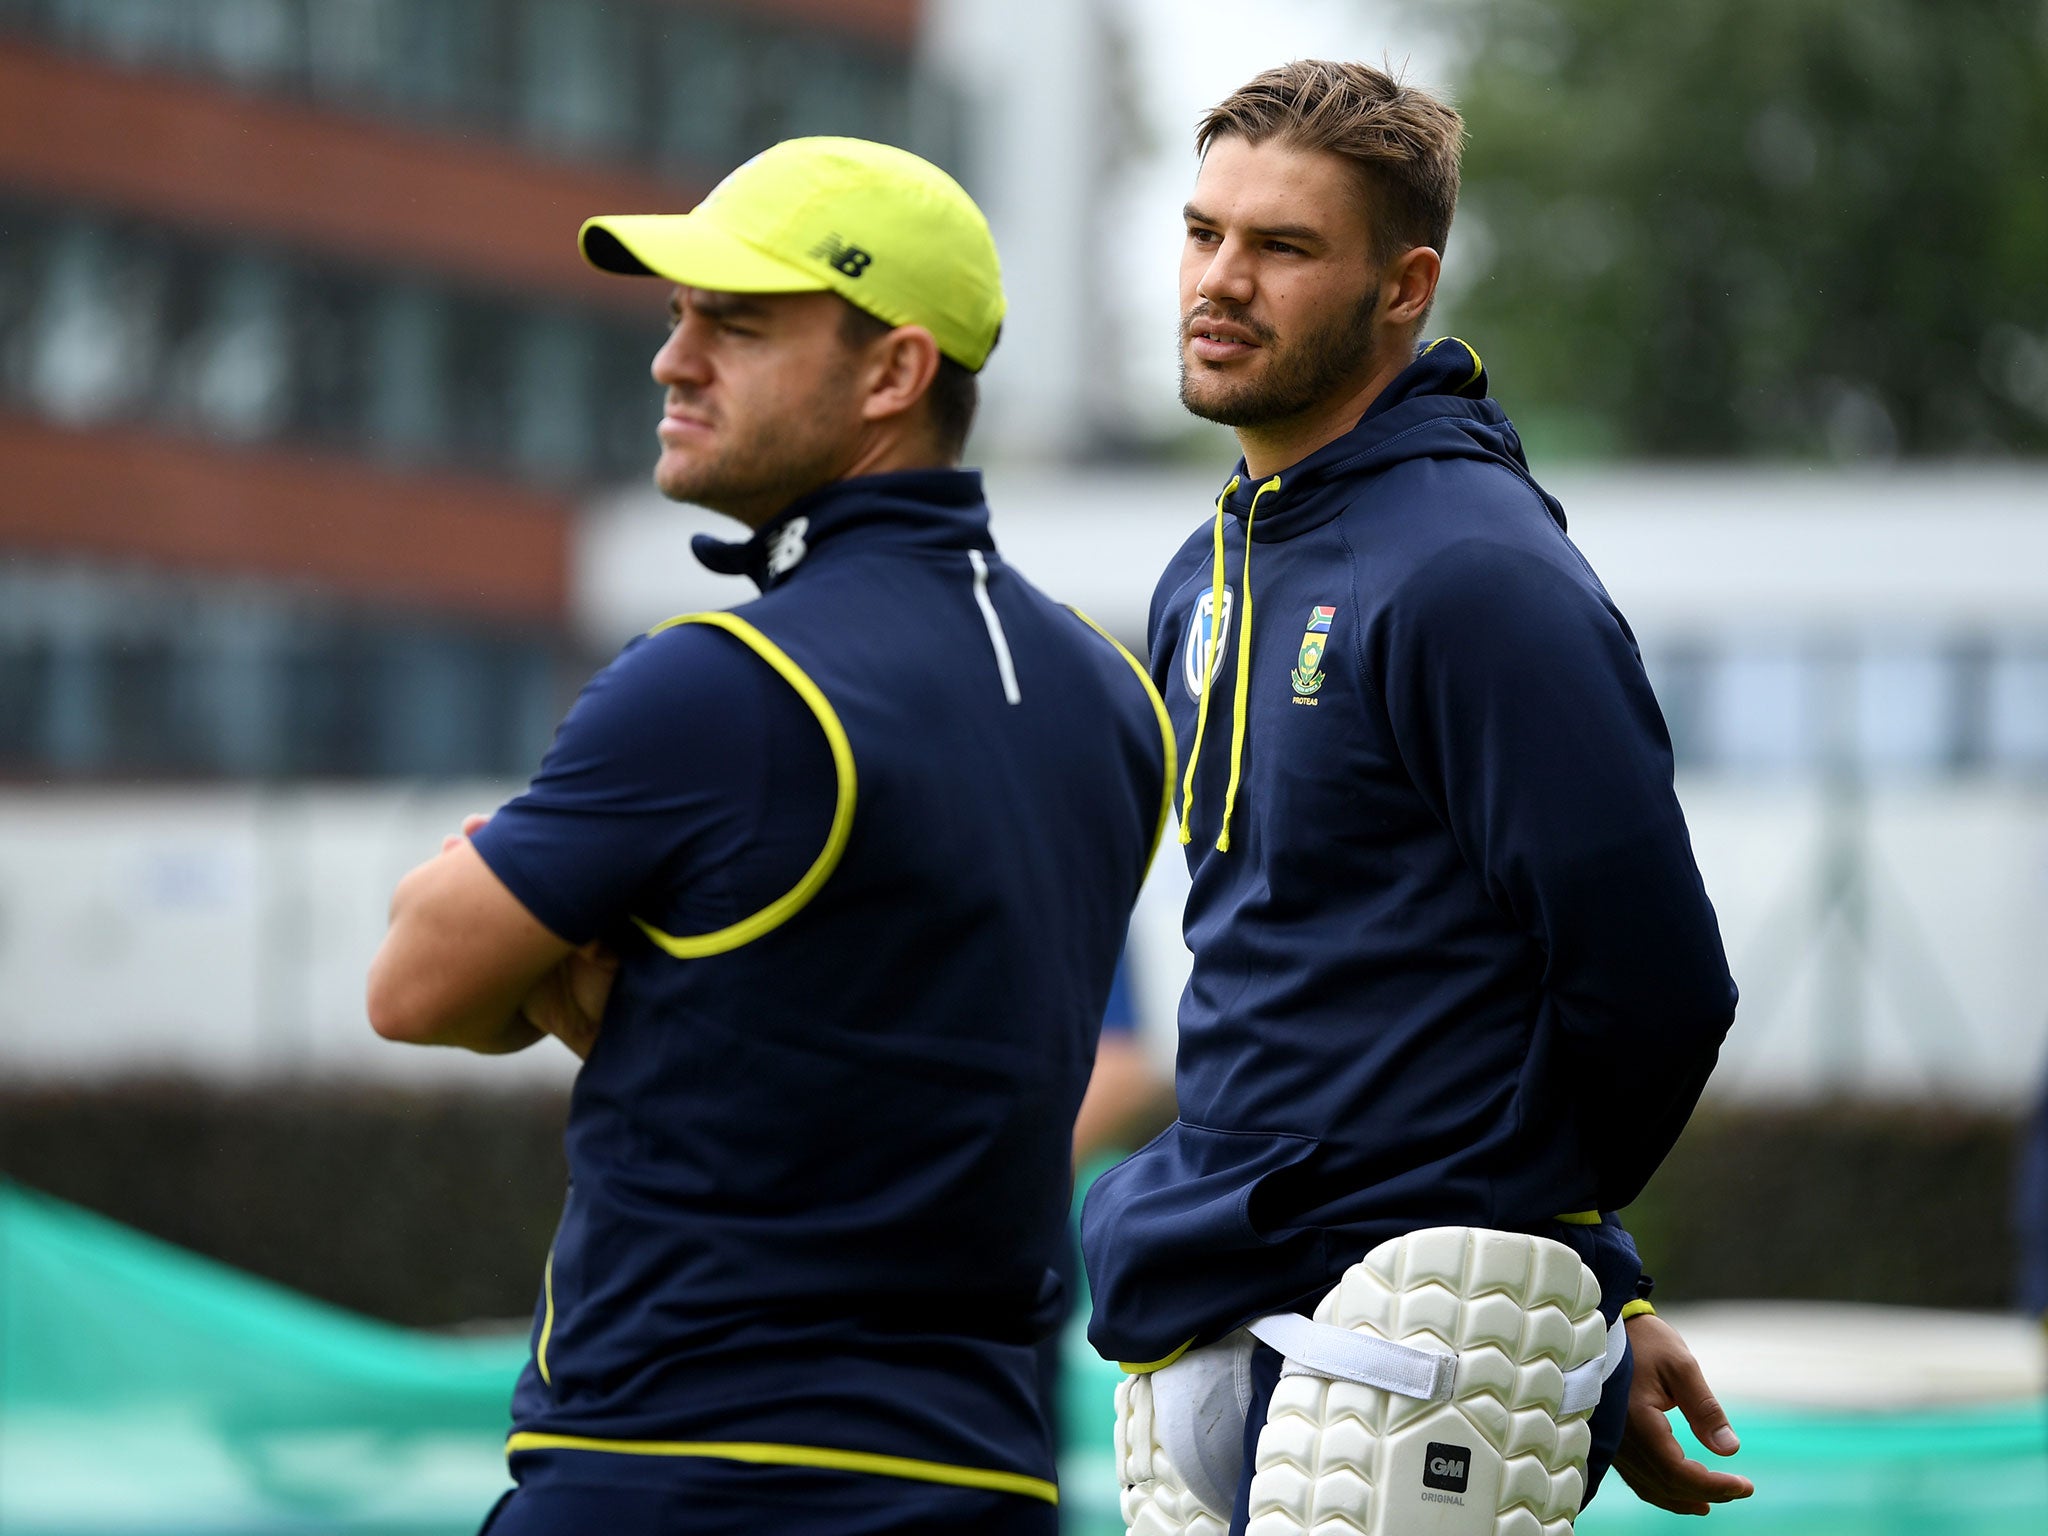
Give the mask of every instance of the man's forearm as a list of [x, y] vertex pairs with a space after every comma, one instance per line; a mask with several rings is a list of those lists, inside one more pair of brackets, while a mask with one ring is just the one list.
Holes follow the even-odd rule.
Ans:
[[[474, 887], [481, 864], [465, 842], [408, 873], [393, 895], [389, 928], [369, 971], [367, 1001], [371, 1025], [384, 1038], [412, 1044], [452, 1046], [486, 1054], [504, 1054], [529, 1047], [543, 1032], [524, 1016], [523, 1003], [536, 980], [567, 951], [520, 910], [515, 921], [523, 925], [516, 950], [493, 940], [494, 918], [488, 908], [479, 912]], [[489, 900], [510, 903], [501, 890]]]
[[526, 1048], [541, 1038], [541, 1033], [520, 1014], [516, 1000], [501, 1004], [497, 998], [485, 999], [468, 1008], [453, 1009], [434, 1002], [411, 969], [432, 964], [429, 957], [416, 953], [409, 934], [397, 919], [371, 967], [368, 1003], [370, 1021], [379, 1036], [402, 1043], [456, 1047], [484, 1054], [507, 1054]]
[[454, 1021], [433, 1037], [412, 1043], [455, 1047], [486, 1055], [510, 1054], [528, 1048], [546, 1036], [517, 1013], [498, 1019], [482, 1016]]

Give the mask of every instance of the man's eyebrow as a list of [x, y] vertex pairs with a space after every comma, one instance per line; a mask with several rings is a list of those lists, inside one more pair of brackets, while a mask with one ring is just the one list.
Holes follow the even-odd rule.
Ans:
[[767, 312], [767, 306], [759, 300], [736, 294], [711, 290], [693, 290], [689, 306], [714, 319], [757, 317]]
[[[1307, 226], [1282, 225], [1255, 227], [1249, 232], [1260, 237], [1299, 241], [1309, 243], [1326, 243], [1328, 238], [1321, 230]], [[1183, 220], [1215, 228], [1221, 227], [1221, 222], [1209, 216], [1190, 203], [1183, 207]]]

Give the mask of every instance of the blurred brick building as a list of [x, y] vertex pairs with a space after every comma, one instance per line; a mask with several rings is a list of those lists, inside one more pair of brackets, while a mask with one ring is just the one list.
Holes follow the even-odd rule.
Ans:
[[572, 236], [593, 211], [689, 207], [722, 171], [775, 139], [807, 132], [856, 132], [951, 159], [952, 111], [914, 63], [916, 0], [0, 0], [0, 778], [516, 774], [529, 767], [589, 657], [578, 655], [566, 617], [572, 507], [595, 486], [645, 476], [659, 401], [647, 375], [663, 294], [585, 271]]

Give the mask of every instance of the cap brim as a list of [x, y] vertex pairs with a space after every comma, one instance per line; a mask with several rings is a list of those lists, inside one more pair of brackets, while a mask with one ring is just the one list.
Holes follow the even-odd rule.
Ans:
[[675, 215], [606, 215], [587, 220], [579, 232], [579, 246], [586, 261], [601, 270], [622, 274], [658, 276], [686, 286], [726, 292], [763, 293], [825, 291], [831, 285], [815, 275], [766, 254], [698, 214]]

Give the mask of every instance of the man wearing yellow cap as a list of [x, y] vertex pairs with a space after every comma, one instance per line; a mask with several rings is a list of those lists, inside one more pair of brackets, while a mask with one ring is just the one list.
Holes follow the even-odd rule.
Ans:
[[555, 1033], [583, 1057], [566, 1137], [573, 1184], [545, 1270], [509, 1448], [516, 1487], [488, 1522], [493, 1533], [1046, 1533], [1056, 1528], [1053, 1453], [1034, 1387], [1034, 1347], [1064, 1303], [1053, 1275], [1069, 1186], [1069, 1143], [1128, 913], [1164, 821], [1174, 753], [1159, 698], [1122, 648], [1027, 585], [995, 552], [977, 473], [954, 467], [1004, 309], [995, 254], [983, 217], [955, 182], [913, 155], [858, 140], [807, 138], [778, 145], [738, 169], [692, 214], [601, 217], [584, 226], [583, 254], [601, 268], [670, 280], [672, 329], [652, 369], [667, 391], [655, 480], [666, 494], [726, 511], [753, 530], [743, 543], [697, 542], [707, 565], [753, 576], [762, 595], [732, 611], [674, 619], [630, 646], [578, 699], [529, 789], [402, 881], [369, 987], [372, 1024], [390, 1038], [508, 1052]]

